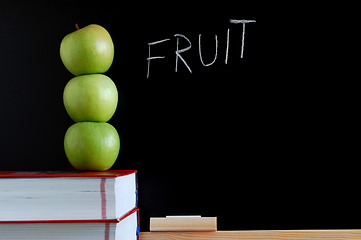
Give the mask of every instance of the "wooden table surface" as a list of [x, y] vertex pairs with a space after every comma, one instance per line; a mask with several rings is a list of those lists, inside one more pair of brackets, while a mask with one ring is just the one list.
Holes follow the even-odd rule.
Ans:
[[141, 232], [140, 240], [314, 240], [318, 239], [325, 240], [361, 240], [361, 230], [357, 229], [351, 229], [349, 230], [278, 230], [246, 231], [227, 231], [205, 232]]

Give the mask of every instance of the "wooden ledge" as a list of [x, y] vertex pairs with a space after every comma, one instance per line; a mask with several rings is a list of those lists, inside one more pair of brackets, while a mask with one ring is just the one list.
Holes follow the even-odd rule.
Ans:
[[318, 239], [323, 240], [361, 240], [361, 230], [355, 229], [351, 229], [349, 230], [267, 230], [255, 231], [226, 231], [204, 232], [141, 232], [140, 240], [301, 240], [314, 240]]

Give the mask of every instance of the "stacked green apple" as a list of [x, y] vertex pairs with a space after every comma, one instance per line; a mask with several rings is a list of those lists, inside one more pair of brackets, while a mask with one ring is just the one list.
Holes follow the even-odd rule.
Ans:
[[73, 167], [79, 170], [92, 171], [104, 171], [109, 169], [113, 165], [117, 158], [119, 153], [120, 143], [119, 136], [115, 128], [111, 124], [107, 123], [115, 113], [118, 101], [118, 94], [116, 86], [112, 80], [104, 74], [110, 67], [113, 61], [114, 53], [114, 46], [110, 35], [107, 30], [97, 24], [92, 24], [77, 30], [65, 36], [60, 45], [60, 55], [63, 63], [68, 70], [75, 76], [66, 84], [63, 95], [63, 101], [67, 112], [71, 118], [75, 123], [67, 130], [64, 140], [64, 147], [67, 158]]

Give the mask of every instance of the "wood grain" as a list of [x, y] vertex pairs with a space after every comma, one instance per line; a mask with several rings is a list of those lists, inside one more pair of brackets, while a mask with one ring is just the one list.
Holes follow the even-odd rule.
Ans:
[[217, 217], [167, 217], [165, 218], [150, 218], [150, 231], [187, 231], [217, 231]]
[[251, 231], [228, 231], [206, 232], [142, 232], [141, 235], [140, 240], [317, 240], [361, 240], [361, 230], [355, 229], [351, 230], [273, 230]]

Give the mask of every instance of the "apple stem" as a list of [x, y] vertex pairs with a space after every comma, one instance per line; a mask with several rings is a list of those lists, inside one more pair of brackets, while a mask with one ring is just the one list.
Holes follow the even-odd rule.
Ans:
[[77, 23], [76, 22], [75, 26], [77, 29], [78, 31], [79, 29], [79, 27]]

